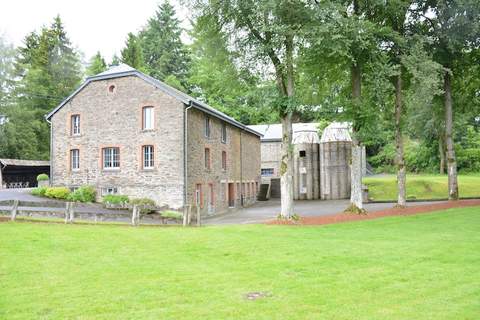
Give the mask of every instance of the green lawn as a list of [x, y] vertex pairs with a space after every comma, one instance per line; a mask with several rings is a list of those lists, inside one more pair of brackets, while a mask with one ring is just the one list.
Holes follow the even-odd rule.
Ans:
[[[439, 213], [381, 219], [317, 227], [271, 226], [260, 225], [192, 228], [168, 227], [163, 228], [25, 223], [0, 223], [0, 319], [286, 319], [477, 319], [480, 314], [480, 207], [451, 210]], [[245, 299], [245, 293], [257, 291], [268, 292], [268, 297], [252, 301]]]
[[[407, 175], [407, 199], [437, 199], [448, 198], [448, 180], [447, 176], [435, 175], [412, 175]], [[396, 201], [397, 197], [396, 175], [383, 175], [376, 177], [368, 177], [363, 179], [363, 183], [369, 187], [369, 197], [375, 200], [391, 200]], [[480, 175], [460, 175], [458, 179], [459, 181], [459, 191], [460, 197], [480, 197]]]

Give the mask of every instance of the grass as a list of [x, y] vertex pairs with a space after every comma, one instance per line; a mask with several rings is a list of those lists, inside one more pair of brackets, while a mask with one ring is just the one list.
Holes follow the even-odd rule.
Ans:
[[[439, 175], [415, 175], [411, 174], [407, 176], [407, 199], [443, 199], [448, 198], [448, 180], [447, 176]], [[381, 176], [368, 177], [363, 179], [363, 183], [369, 187], [369, 197], [375, 200], [379, 200], [383, 201], [387, 200], [396, 201], [397, 197], [396, 175], [383, 175]], [[458, 177], [459, 187], [459, 193], [460, 197], [480, 197], [480, 175], [461, 175]]]
[[[478, 319], [480, 309], [480, 208], [450, 209], [441, 213], [382, 219], [317, 227], [266, 226], [262, 225], [194, 228], [145, 228], [27, 223], [0, 223], [0, 319], [303, 319]], [[252, 301], [245, 298], [248, 292], [264, 292], [266, 297]]]

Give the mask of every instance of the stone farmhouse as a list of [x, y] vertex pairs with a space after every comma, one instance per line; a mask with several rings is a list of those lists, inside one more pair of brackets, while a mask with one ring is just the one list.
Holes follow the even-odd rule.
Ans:
[[255, 203], [260, 179], [260, 140], [261, 134], [207, 105], [169, 86], [126, 65], [120, 65], [97, 75], [87, 78], [85, 82], [46, 117], [51, 124], [51, 185], [66, 186], [73, 189], [82, 185], [93, 185], [97, 190], [98, 197], [108, 194], [124, 194], [134, 198], [146, 197], [155, 201], [158, 206], [182, 211], [186, 205], [199, 206], [203, 215], [216, 214]]
[[[320, 136], [318, 123], [296, 123], [292, 125], [292, 141], [294, 148], [294, 173], [293, 180], [295, 200], [332, 199], [344, 199], [350, 197], [350, 176], [351, 140], [349, 124], [334, 122], [325, 128]], [[261, 144], [261, 169], [262, 191], [259, 198], [280, 198], [280, 175], [279, 171], [281, 160], [282, 130], [282, 124], [270, 124], [268, 125], [253, 125], [248, 128], [262, 133]], [[365, 152], [364, 148], [363, 153], [363, 167], [364, 175], [366, 169]]]

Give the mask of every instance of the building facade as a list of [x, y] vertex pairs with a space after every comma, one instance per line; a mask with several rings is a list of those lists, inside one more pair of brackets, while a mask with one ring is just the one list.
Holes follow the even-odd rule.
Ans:
[[98, 75], [88, 78], [83, 85], [46, 117], [51, 123], [51, 177], [53, 185], [62, 185], [74, 188], [83, 185], [95, 186], [99, 198], [106, 194], [125, 194], [132, 198], [151, 198], [161, 207], [178, 210], [182, 210], [186, 205], [199, 206], [203, 214], [216, 214], [254, 203], [260, 175], [260, 134], [218, 111], [161, 82], [123, 64]]

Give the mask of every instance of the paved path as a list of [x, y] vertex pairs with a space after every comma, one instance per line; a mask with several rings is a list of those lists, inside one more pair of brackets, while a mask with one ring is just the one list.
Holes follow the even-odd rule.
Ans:
[[32, 189], [26, 188], [28, 189], [0, 189], [0, 201], [7, 200], [13, 200], [17, 199], [20, 201], [37, 201], [39, 202], [52, 201], [52, 199], [44, 198], [31, 195], [30, 193]]
[[[218, 225], [225, 224], [238, 224], [261, 223], [276, 218], [280, 212], [280, 200], [268, 200], [270, 201], [259, 202], [248, 208], [242, 209], [236, 212], [216, 217], [208, 218], [203, 221], [206, 224]], [[343, 212], [349, 206], [349, 200], [330, 200], [326, 201], [316, 200], [311, 200], [307, 201], [295, 201], [294, 212], [301, 216], [308, 217], [329, 215]], [[394, 207], [395, 203], [367, 203], [364, 208], [368, 211], [376, 211]], [[435, 202], [416, 202], [408, 203], [407, 206], [438, 203], [443, 201]]]

